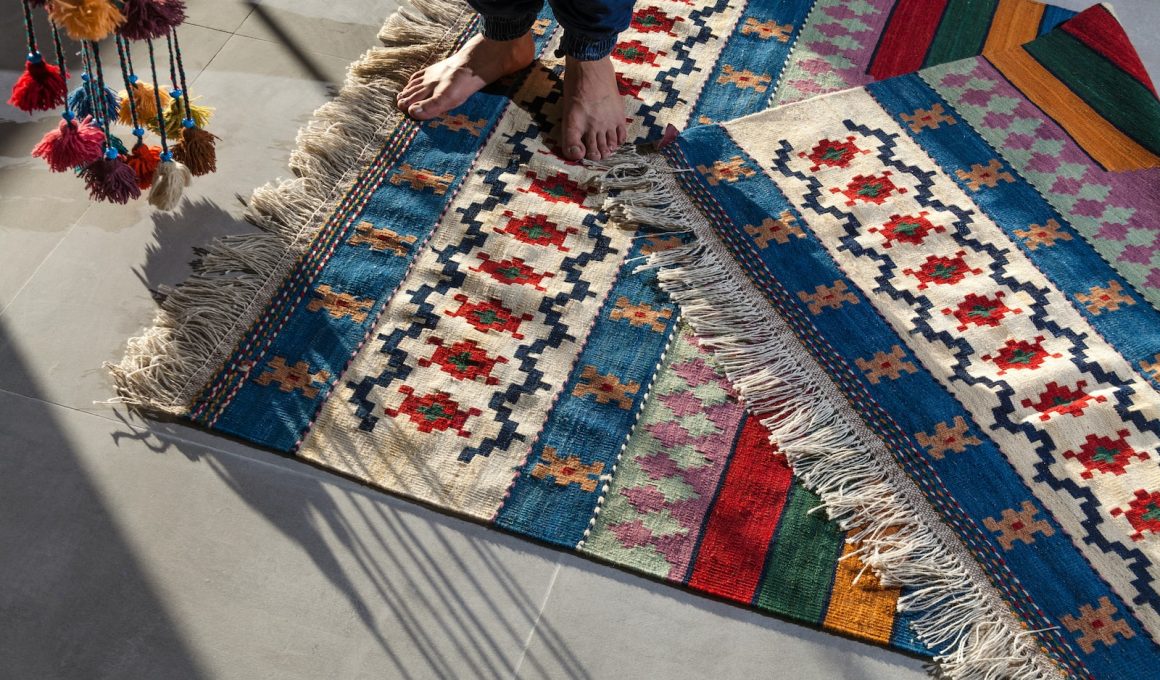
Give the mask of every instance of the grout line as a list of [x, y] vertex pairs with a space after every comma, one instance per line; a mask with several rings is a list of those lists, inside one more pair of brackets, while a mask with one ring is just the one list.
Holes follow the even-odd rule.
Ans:
[[90, 202], [72, 224], [68, 228], [58, 241], [45, 255], [12, 296], [8, 302], [0, 308], [0, 319], [2, 319], [5, 313], [16, 301], [47, 262], [55, 253], [69, 236], [74, 232], [76, 228], [95, 206]]
[[[353, 62], [358, 60], [360, 56], [341, 55], [309, 48], [304, 51], [317, 56], [346, 60], [348, 62]], [[239, 33], [234, 33], [233, 37], [249, 39], [276, 45], [284, 45], [285, 41]], [[380, 47], [381, 45], [376, 38], [361, 54], [374, 47]]]
[[183, 26], [193, 26], [204, 29], [224, 33], [228, 35], [233, 35], [235, 31], [196, 23], [187, 20], [182, 23]]
[[563, 553], [561, 553], [556, 560], [555, 568], [552, 574], [542, 601], [527, 637], [523, 645], [518, 659], [512, 671], [512, 676], [513, 680], [518, 678], [519, 671], [527, 655], [527, 652], [534, 638], [544, 611], [549, 601], [557, 579], [562, 567]]

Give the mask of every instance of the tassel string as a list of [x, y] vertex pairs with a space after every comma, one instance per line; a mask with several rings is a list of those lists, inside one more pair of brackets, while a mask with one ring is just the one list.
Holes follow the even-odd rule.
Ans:
[[35, 33], [31, 6], [29, 0], [22, 0], [23, 9], [28, 48], [28, 59], [35, 62], [40, 59]]
[[94, 124], [98, 127], [103, 129], [102, 120], [108, 115], [104, 102], [104, 92], [98, 93], [94, 87], [93, 66], [87, 41], [80, 41], [82, 61], [84, 71], [81, 77], [83, 87], [89, 99], [91, 112]]
[[173, 89], [170, 94], [178, 101], [178, 111], [181, 115], [183, 126], [186, 121], [191, 119], [190, 100], [184, 86], [183, 78], [184, 74], [182, 69], [182, 81], [179, 81], [177, 65], [178, 61], [177, 53], [174, 42], [174, 31], [169, 31], [166, 35], [166, 40], [169, 56], [169, 69]]
[[167, 162], [172, 161], [172, 154], [169, 149], [167, 141], [166, 128], [163, 112], [163, 108], [160, 96], [160, 89], [156, 85], [158, 78], [154, 46], [152, 39], [147, 39], [146, 42], [148, 50], [150, 68], [153, 80], [155, 84], [154, 93], [157, 111], [157, 118], [158, 132], [160, 139], [160, 144], [162, 151], [161, 157], [163, 162]]
[[[58, 66], [60, 70], [62, 78], [65, 80], [66, 84], [70, 74], [66, 64], [63, 47], [60, 37], [58, 28], [55, 23], [50, 22], [50, 26], [54, 49]], [[69, 111], [66, 97], [65, 108], [67, 113]]]
[[169, 45], [171, 61], [171, 69], [174, 62], [180, 79], [180, 89], [182, 94], [186, 117], [182, 123], [188, 127], [192, 127], [194, 123], [192, 116], [191, 104], [186, 75], [183, 64], [183, 60], [176, 30], [171, 29], [166, 37]]
[[93, 102], [100, 102], [100, 107], [94, 105], [94, 109], [98, 108], [102, 109], [101, 126], [106, 138], [105, 144], [106, 150], [105, 154], [108, 159], [112, 160], [119, 154], [113, 144], [110, 129], [109, 113], [106, 109], [105, 102], [106, 85], [103, 75], [103, 70], [96, 42], [90, 42], [88, 51], [95, 67], [96, 78], [95, 90], [100, 93], [100, 99]]
[[132, 132], [137, 137], [138, 143], [143, 143], [144, 131], [143, 127], [139, 124], [134, 90], [137, 86], [138, 77], [133, 71], [130, 48], [119, 34], [115, 38], [123, 79], [125, 84], [131, 121], [133, 128]]

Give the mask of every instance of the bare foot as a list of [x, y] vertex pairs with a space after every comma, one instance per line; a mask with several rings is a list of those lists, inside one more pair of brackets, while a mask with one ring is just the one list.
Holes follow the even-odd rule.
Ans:
[[396, 98], [399, 108], [416, 120], [426, 120], [437, 117], [460, 105], [473, 94], [494, 81], [523, 69], [532, 63], [535, 55], [535, 46], [530, 33], [511, 41], [494, 41], [477, 34], [459, 50], [445, 59], [415, 72]]
[[582, 61], [567, 57], [565, 62], [563, 131], [561, 144], [566, 158], [576, 161], [585, 157], [592, 160], [606, 159], [626, 141], [625, 107], [617, 86], [613, 65], [609, 57], [593, 61]]

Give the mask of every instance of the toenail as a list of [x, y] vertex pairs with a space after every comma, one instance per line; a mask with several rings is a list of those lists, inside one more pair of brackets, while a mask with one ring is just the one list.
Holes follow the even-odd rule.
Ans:
[[409, 111], [413, 114], [421, 114], [423, 110], [421, 105], [417, 104], [410, 107]]
[[570, 146], [568, 150], [570, 154], [576, 155], [581, 154], [582, 150], [580, 146]]

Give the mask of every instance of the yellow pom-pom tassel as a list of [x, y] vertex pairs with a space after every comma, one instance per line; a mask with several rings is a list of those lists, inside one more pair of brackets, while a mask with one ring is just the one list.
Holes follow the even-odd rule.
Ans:
[[[151, 128], [155, 128], [158, 114], [154, 86], [148, 82], [140, 81], [131, 86], [134, 103], [136, 109], [137, 121]], [[127, 92], [123, 91], [119, 94], [121, 98], [119, 113], [120, 122], [127, 125], [133, 125], [130, 106]], [[160, 90], [160, 96], [162, 107], [168, 107], [173, 99], [166, 90]]]
[[75, 40], [100, 41], [114, 32], [125, 20], [125, 15], [109, 0], [48, 0], [46, 6], [50, 19], [57, 25], [63, 28], [69, 36]]
[[[202, 106], [195, 103], [190, 104], [188, 113], [186, 113], [183, 98], [173, 98], [165, 108], [164, 117], [167, 136], [172, 139], [180, 139], [184, 129], [183, 120], [187, 116], [193, 119], [196, 127], [204, 129], [208, 124], [214, 110], [212, 107]], [[150, 128], [156, 132], [157, 122], [155, 118], [151, 121]]]

